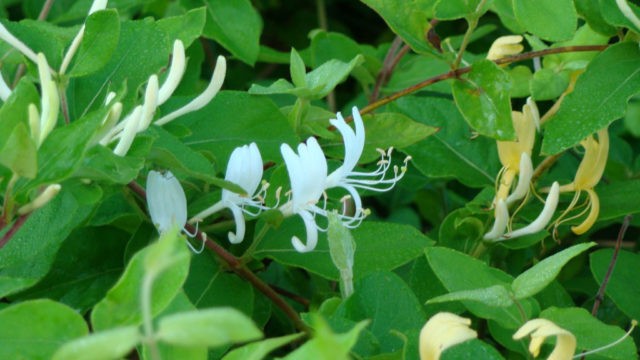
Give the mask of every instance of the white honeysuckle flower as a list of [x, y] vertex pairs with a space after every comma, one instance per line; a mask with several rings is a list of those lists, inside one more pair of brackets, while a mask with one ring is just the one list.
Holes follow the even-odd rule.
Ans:
[[380, 150], [381, 158], [375, 171], [369, 172], [359, 172], [354, 170], [364, 150], [365, 138], [364, 124], [357, 107], [352, 107], [352, 113], [355, 131], [348, 125], [340, 113], [337, 114], [337, 119], [331, 119], [330, 123], [337, 128], [343, 137], [345, 149], [344, 161], [341, 166], [328, 175], [325, 187], [327, 189], [339, 187], [344, 188], [354, 201], [355, 213], [351, 218], [342, 213], [345, 226], [355, 227], [365, 218], [366, 212], [362, 207], [362, 201], [357, 189], [362, 189], [380, 192], [389, 191], [406, 173], [409, 156], [404, 160], [404, 164], [400, 170], [397, 166], [393, 167], [394, 177], [386, 178], [387, 171], [391, 168], [392, 147], [387, 152]]
[[327, 177], [327, 165], [324, 153], [315, 138], [311, 137], [305, 142], [298, 145], [298, 155], [294, 152], [288, 144], [281, 144], [281, 152], [286, 165], [291, 184], [291, 199], [279, 208], [284, 216], [299, 215], [304, 222], [308, 239], [305, 245], [297, 236], [292, 236], [292, 243], [297, 252], [308, 252], [314, 249], [317, 243], [318, 230], [324, 230], [319, 228], [315, 221], [315, 214], [326, 216], [326, 210], [316, 205], [324, 193]]
[[141, 132], [148, 128], [152, 120], [158, 105], [159, 84], [157, 75], [153, 74], [149, 79], [145, 92], [145, 96], [142, 110], [141, 119], [139, 123], [138, 132]]
[[185, 51], [184, 46], [181, 40], [177, 40], [174, 42], [171, 63], [167, 77], [159, 90], [158, 97], [158, 106], [163, 104], [173, 93], [179, 84], [183, 76], [186, 69]]
[[226, 73], [226, 59], [222, 56], [218, 56], [213, 74], [210, 82], [207, 88], [203, 92], [190, 102], [184, 106], [166, 115], [155, 122], [158, 126], [163, 125], [181, 116], [191, 112], [196, 111], [208, 104], [220, 90], [224, 81]]
[[61, 189], [61, 184], [53, 184], [46, 187], [44, 191], [37, 196], [34, 200], [23, 206], [18, 209], [18, 215], [24, 215], [30, 213], [42, 207], [54, 198], [58, 194]]
[[38, 61], [38, 57], [36, 53], [30, 48], [12, 34], [8, 30], [4, 25], [0, 23], [0, 39], [4, 41], [20, 52], [29, 59], [35, 63], [39, 62]]
[[486, 240], [492, 240], [500, 238], [505, 232], [509, 221], [509, 215], [508, 208], [504, 199], [498, 199], [495, 205], [494, 214], [495, 220], [492, 229], [488, 233], [484, 234], [483, 239]]
[[234, 244], [242, 242], [245, 234], [245, 221], [242, 214], [243, 212], [251, 216], [256, 216], [263, 210], [268, 209], [261, 204], [268, 186], [265, 182], [259, 192], [258, 189], [262, 181], [263, 169], [263, 162], [258, 148], [255, 143], [235, 148], [229, 159], [225, 176], [225, 180], [236, 184], [244, 190], [247, 194], [239, 194], [226, 189], [222, 189], [221, 200], [210, 207], [192, 217], [188, 222], [194, 222], [202, 219], [227, 207], [232, 212], [236, 226], [236, 233], [229, 232], [228, 237], [229, 241]]
[[[64, 74], [79, 47], [84, 35], [85, 29], [85, 24], [83, 24], [73, 40], [63, 59], [59, 72], [60, 75]], [[94, 0], [90, 8], [87, 17], [97, 11], [105, 9], [107, 4], [107, 0]]]
[[527, 195], [529, 191], [530, 184], [534, 171], [532, 162], [530, 157], [527, 153], [523, 152], [520, 160], [518, 178], [518, 182], [514, 190], [508, 195], [506, 199], [506, 203], [508, 206], [521, 199]]
[[[169, 171], [163, 172], [152, 171], [149, 172], [146, 183], [146, 195], [149, 214], [154, 225], [161, 235], [175, 226], [179, 227], [186, 233], [191, 236], [195, 235], [189, 234], [185, 227], [187, 220], [187, 205], [185, 193], [178, 179]], [[200, 250], [196, 250], [188, 240], [187, 243], [191, 250], [199, 254], [204, 248], [205, 237], [203, 237], [203, 246]]]
[[0, 98], [4, 103], [9, 98], [12, 93], [12, 91], [5, 81], [2, 75], [0, 73]]
[[49, 66], [45, 57], [41, 52], [37, 56], [37, 61], [40, 84], [41, 84], [41, 105], [40, 122], [38, 132], [38, 138], [34, 139], [39, 146], [43, 143], [45, 139], [54, 128], [57, 122], [60, 106], [60, 99], [57, 88], [56, 83], [52, 80], [51, 73], [49, 70]]

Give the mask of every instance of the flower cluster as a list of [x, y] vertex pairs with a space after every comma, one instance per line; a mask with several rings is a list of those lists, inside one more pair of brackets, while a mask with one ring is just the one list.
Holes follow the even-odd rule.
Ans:
[[[535, 102], [529, 97], [521, 112], [512, 111], [512, 122], [516, 137], [515, 141], [497, 141], [498, 154], [502, 167], [496, 179], [496, 194], [492, 203], [495, 219], [492, 227], [484, 236], [484, 240], [493, 242], [516, 238], [538, 232], [546, 228], [551, 221], [558, 205], [560, 194], [564, 192], [575, 192], [574, 197], [567, 209], [553, 222], [554, 230], [561, 223], [580, 217], [588, 211], [589, 213], [580, 225], [572, 227], [572, 231], [578, 235], [587, 231], [596, 221], [599, 211], [599, 198], [593, 189], [602, 176], [608, 155], [608, 133], [606, 128], [597, 132], [597, 139], [590, 135], [580, 143], [585, 150], [583, 159], [577, 171], [574, 182], [561, 186], [555, 181], [550, 187], [542, 190], [548, 192], [543, 208], [538, 217], [526, 226], [516, 229], [511, 227], [512, 217], [509, 209], [514, 207], [516, 212], [526, 203], [531, 192], [534, 170], [531, 157], [537, 130], [540, 126], [540, 116]], [[496, 40], [489, 51], [488, 59], [495, 60], [505, 56], [519, 53], [522, 49], [520, 36], [506, 36]], [[585, 210], [572, 217], [566, 217], [576, 206], [582, 191], [586, 192], [588, 197]]]
[[[326, 231], [316, 223], [316, 216], [328, 216], [326, 191], [333, 188], [343, 188], [354, 202], [354, 214], [348, 214], [345, 209], [337, 215], [345, 226], [352, 228], [357, 227], [369, 212], [363, 205], [358, 189], [362, 189], [380, 192], [390, 190], [405, 174], [410, 157], [406, 158], [402, 167], [392, 166], [391, 161], [392, 149], [381, 151], [381, 158], [376, 169], [370, 172], [360, 172], [355, 169], [364, 149], [365, 139], [364, 123], [357, 108], [353, 107], [352, 113], [355, 130], [348, 125], [340, 113], [329, 122], [338, 129], [344, 140], [345, 148], [344, 163], [329, 174], [327, 160], [321, 147], [315, 138], [311, 137], [297, 146], [297, 153], [287, 144], [281, 144], [281, 153], [287, 169], [291, 186], [286, 203], [269, 207], [264, 204], [268, 183], [262, 180], [263, 172], [263, 162], [257, 145], [253, 143], [236, 148], [232, 153], [228, 162], [225, 180], [237, 184], [245, 193], [239, 194], [223, 188], [219, 201], [192, 217], [189, 221], [195, 222], [227, 208], [232, 212], [237, 231], [228, 233], [230, 243], [241, 243], [245, 234], [245, 220], [243, 215], [256, 216], [263, 210], [277, 209], [286, 217], [297, 215], [303, 220], [306, 231], [306, 243], [294, 235], [291, 241], [294, 248], [300, 252], [308, 252], [315, 248], [318, 238], [318, 231]], [[164, 211], [175, 211], [176, 207], [161, 208], [156, 218], [151, 208], [157, 202], [151, 201], [156, 197], [166, 197], [165, 191], [179, 191], [168, 186], [164, 189], [152, 188], [147, 189], [151, 216], [155, 224], [165, 222], [170, 218]], [[180, 226], [186, 220], [186, 208], [179, 207], [184, 214], [174, 216]], [[392, 170], [394, 175], [386, 176]]]
[[[477, 332], [470, 328], [471, 320], [449, 312], [440, 312], [431, 317], [421, 330], [419, 338], [419, 351], [421, 360], [438, 360], [446, 349], [466, 341], [477, 338]], [[514, 340], [520, 340], [528, 336], [531, 337], [529, 351], [535, 359], [540, 353], [541, 348], [546, 338], [552, 336], [556, 337], [555, 347], [546, 359], [553, 360], [569, 360], [573, 358], [576, 351], [577, 344], [576, 337], [569, 331], [560, 327], [552, 321], [542, 318], [537, 318], [528, 321], [521, 326], [512, 336]], [[584, 356], [602, 351], [618, 344], [628, 337], [638, 323], [633, 319], [630, 329], [619, 339], [612, 343], [580, 354]]]

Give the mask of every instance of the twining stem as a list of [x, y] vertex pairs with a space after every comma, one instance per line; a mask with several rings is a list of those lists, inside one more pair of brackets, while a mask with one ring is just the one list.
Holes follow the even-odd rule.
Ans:
[[[471, 71], [472, 66], [468, 66], [450, 71], [428, 79], [388, 96], [374, 102], [359, 110], [361, 114], [369, 113], [381, 107], [402, 97], [420, 90], [426, 87], [445, 80], [456, 78]], [[582, 46], [570, 46], [546, 49], [506, 57], [493, 61], [498, 65], [508, 64], [532, 59], [536, 57], [540, 57], [555, 54], [571, 52], [578, 52], [601, 51], [605, 50], [610, 45], [586, 45]], [[351, 121], [351, 115], [344, 120]]]
[[400, 36], [396, 36], [396, 37], [391, 44], [383, 62], [382, 68], [378, 74], [374, 88], [370, 97], [370, 103], [374, 102], [379, 98], [380, 89], [389, 79], [394, 67], [398, 63], [393, 60], [397, 58], [396, 54], [404, 42]]
[[474, 14], [467, 18], [468, 27], [463, 38], [458, 54], [454, 62], [451, 67], [453, 70], [457, 69], [463, 58], [464, 53], [476, 28], [478, 24], [479, 18], [481, 14], [481, 10], [485, 4], [486, 0], [482, 0], [477, 6]]
[[[227, 264], [229, 268], [242, 278], [249, 282], [255, 288], [262, 293], [291, 320], [297, 329], [309, 334], [309, 328], [300, 318], [297, 311], [290, 306], [283, 298], [279, 296], [277, 292], [248, 269], [245, 266], [240, 260], [221, 246], [212, 240], [205, 234], [189, 224], [186, 224], [185, 227], [187, 231], [196, 235], [196, 237], [205, 241], [205, 245], [210, 249], [221, 259]], [[128, 184], [128, 187], [143, 199], [146, 199], [146, 192], [141, 186], [134, 181]]]
[[631, 215], [626, 215], [624, 219], [621, 227], [619, 231], [613, 253], [606, 273], [602, 281], [600, 288], [598, 289], [592, 309], [592, 315], [596, 317], [599, 307], [604, 298], [606, 287], [610, 279], [616, 264], [618, 255], [621, 248], [622, 242], [627, 229], [629, 227], [632, 217]]

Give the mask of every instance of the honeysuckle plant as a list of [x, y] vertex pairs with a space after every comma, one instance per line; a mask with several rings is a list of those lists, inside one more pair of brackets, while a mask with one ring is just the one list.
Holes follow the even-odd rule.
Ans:
[[396, 1], [260, 2], [245, 0], [93, 1], [12, 1], [0, 3], [0, 359], [259, 359], [277, 357], [297, 359], [389, 358], [398, 359], [474, 358], [493, 359], [599, 356], [608, 359], [637, 359], [636, 337], [630, 336], [640, 312], [636, 294], [638, 258], [635, 234], [640, 201], [637, 140], [640, 136], [639, 7], [629, 0]]

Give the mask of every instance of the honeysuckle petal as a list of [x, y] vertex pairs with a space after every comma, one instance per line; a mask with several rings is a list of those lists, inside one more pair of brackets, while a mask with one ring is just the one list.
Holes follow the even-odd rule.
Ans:
[[148, 128], [154, 115], [158, 105], [158, 85], [159, 87], [157, 75], [153, 74], [149, 78], [145, 92], [144, 103], [143, 101], [141, 117], [139, 121], [137, 132], [141, 132]]
[[585, 153], [576, 173], [574, 182], [576, 190], [584, 190], [595, 187], [601, 178], [607, 161], [609, 149], [609, 142], [608, 129], [606, 128], [597, 132], [598, 140], [594, 139], [591, 135], [580, 143], [585, 148]]
[[492, 229], [482, 237], [486, 240], [494, 240], [499, 238], [503, 235], [506, 230], [508, 223], [509, 219], [509, 215], [508, 208], [505, 201], [506, 200], [498, 199], [495, 205], [494, 214], [495, 220]]
[[38, 61], [36, 53], [17, 38], [10, 32], [8, 30], [4, 25], [0, 23], [0, 39], [4, 41], [19, 51], [29, 59], [35, 63], [39, 62]]
[[577, 345], [575, 337], [572, 333], [558, 326], [554, 323], [546, 319], [534, 319], [529, 321], [519, 328], [513, 336], [516, 341], [530, 335], [531, 339], [529, 349], [530, 353], [535, 357], [539, 356], [540, 349], [546, 337], [553, 336], [557, 337], [555, 348], [549, 356], [547, 360], [567, 360], [572, 359]]
[[577, 235], [583, 234], [591, 228], [596, 221], [598, 217], [599, 213], [599, 198], [596, 192], [592, 189], [586, 189], [589, 199], [588, 201], [589, 211], [588, 216], [584, 219], [582, 223], [576, 226], [571, 227], [572, 232]]
[[229, 241], [233, 244], [237, 244], [242, 242], [244, 238], [245, 232], [245, 222], [244, 218], [242, 214], [242, 209], [238, 205], [234, 204], [227, 204], [227, 206], [231, 211], [233, 215], [236, 226], [236, 233], [230, 232], [228, 233], [228, 237]]
[[[263, 162], [258, 148], [255, 143], [235, 148], [229, 159], [226, 172], [225, 179], [238, 185], [251, 197], [257, 190], [262, 180], [263, 172]], [[234, 194], [223, 188], [223, 199], [226, 194]]]
[[38, 195], [35, 199], [23, 206], [18, 209], [18, 215], [24, 215], [30, 213], [40, 208], [46, 204], [54, 198], [58, 194], [61, 189], [61, 185], [57, 184], [53, 184], [46, 187], [44, 191]]
[[355, 127], [355, 132], [347, 123], [339, 112], [336, 119], [331, 119], [330, 123], [338, 129], [342, 136], [345, 148], [344, 160], [343, 164], [329, 175], [327, 181], [327, 188], [339, 186], [339, 183], [351, 173], [357, 164], [363, 152], [365, 141], [365, 131], [363, 121], [357, 107], [352, 107], [353, 122]]
[[520, 163], [520, 168], [518, 174], [518, 182], [515, 189], [509, 195], [506, 199], [506, 204], [509, 205], [525, 197], [529, 190], [531, 179], [533, 175], [533, 165], [530, 158], [528, 154], [523, 152], [521, 156]]
[[492, 60], [496, 60], [508, 56], [518, 54], [525, 48], [521, 44], [523, 37], [519, 35], [508, 35], [506, 36], [502, 36], [496, 39], [492, 44], [489, 50], [487, 55], [487, 59]]
[[150, 171], [148, 175], [146, 184], [147, 202], [150, 216], [153, 223], [161, 234], [174, 226], [183, 227], [187, 219], [187, 206], [186, 197], [181, 185], [177, 178], [169, 171], [163, 173], [155, 171]]
[[37, 56], [37, 61], [39, 78], [41, 86], [41, 103], [40, 122], [39, 137], [37, 142], [40, 146], [44, 141], [44, 140], [56, 125], [59, 112], [60, 102], [58, 91], [55, 83], [52, 79], [50, 69], [44, 54], [40, 53]]
[[318, 236], [318, 228], [314, 218], [312, 214], [306, 210], [302, 210], [297, 213], [302, 219], [304, 223], [306, 231], [307, 239], [306, 244], [301, 241], [297, 236], [293, 236], [291, 240], [292, 244], [296, 251], [303, 253], [311, 251], [316, 247]]
[[504, 235], [501, 239], [512, 239], [518, 237], [535, 233], [544, 229], [550, 221], [554, 214], [559, 200], [559, 184], [555, 181], [551, 187], [542, 211], [535, 220], [528, 225], [522, 228], [513, 231]]
[[0, 73], [0, 98], [3, 102], [7, 102], [6, 101], [12, 93], [12, 91], [5, 81], [2, 75]]
[[477, 337], [477, 333], [469, 327], [471, 319], [463, 318], [455, 314], [446, 312], [440, 312], [430, 318], [420, 332], [419, 346], [420, 360], [438, 360], [443, 351], [452, 346]]
[[175, 40], [173, 47], [171, 64], [170, 66], [167, 77], [159, 90], [158, 97], [158, 105], [162, 105], [173, 93], [179, 84], [183, 76], [186, 69], [186, 63], [184, 45], [181, 40]]
[[210, 82], [207, 88], [199, 95], [186, 105], [168, 114], [156, 121], [155, 124], [159, 126], [163, 125], [181, 116], [190, 112], [196, 111], [208, 104], [219, 91], [221, 88], [225, 78], [226, 72], [226, 59], [222, 56], [218, 56], [213, 74]]
[[132, 112], [124, 121], [124, 128], [120, 137], [120, 139], [113, 152], [116, 155], [121, 156], [125, 156], [134, 140], [138, 129], [141, 118], [142, 112], [142, 106], [138, 105]]
[[524, 152], [530, 156], [535, 141], [536, 127], [534, 113], [528, 110], [526, 114], [514, 111], [512, 113], [512, 119], [514, 128], [517, 138], [515, 141], [497, 141], [498, 152], [500, 160], [504, 167], [518, 169], [521, 155]]

